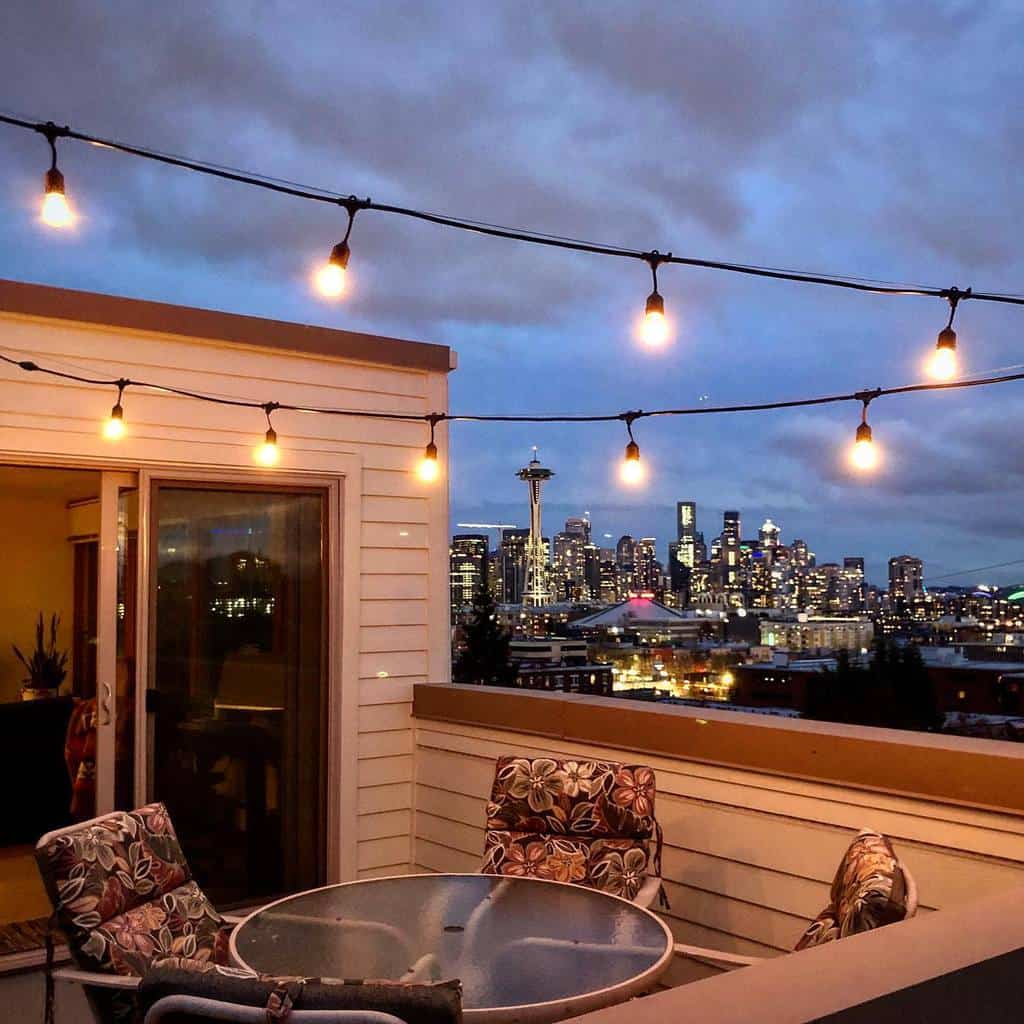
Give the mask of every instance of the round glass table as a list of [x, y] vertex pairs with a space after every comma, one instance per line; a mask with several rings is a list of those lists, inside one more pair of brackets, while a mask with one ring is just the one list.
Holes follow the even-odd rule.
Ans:
[[433, 874], [389, 877], [334, 885], [287, 897], [252, 913], [233, 931], [231, 953], [240, 965], [273, 975], [428, 982], [459, 978], [462, 984], [465, 1021], [542, 1024], [624, 1001], [653, 987], [671, 961], [674, 940], [665, 924], [654, 914], [623, 899], [575, 885], [533, 879], [471, 874]]

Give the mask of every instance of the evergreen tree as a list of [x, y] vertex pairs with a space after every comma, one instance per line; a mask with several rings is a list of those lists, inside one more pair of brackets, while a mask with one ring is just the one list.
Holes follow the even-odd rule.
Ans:
[[482, 585], [473, 596], [472, 615], [465, 631], [465, 648], [458, 658], [453, 668], [453, 675], [456, 682], [496, 685], [509, 685], [514, 677], [514, 671], [509, 662], [509, 636], [498, 623], [496, 606], [486, 586]]

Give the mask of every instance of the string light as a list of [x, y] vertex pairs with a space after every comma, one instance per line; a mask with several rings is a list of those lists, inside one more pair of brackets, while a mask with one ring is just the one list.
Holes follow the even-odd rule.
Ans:
[[632, 427], [633, 421], [643, 413], [635, 412], [622, 414], [622, 418], [625, 422], [629, 439], [625, 451], [619, 474], [622, 482], [628, 486], [636, 486], [643, 482], [645, 474], [644, 468], [640, 460], [640, 449], [633, 436]]
[[873, 440], [871, 427], [867, 422], [867, 412], [870, 398], [864, 397], [862, 408], [862, 420], [856, 429], [855, 441], [850, 454], [850, 462], [857, 471], [867, 472], [876, 468], [878, 463], [878, 452]]
[[629, 439], [620, 474], [626, 484], [640, 483], [646, 475], [632, 430], [633, 422], [641, 418], [693, 416], [801, 408], [856, 401], [862, 403], [862, 419], [850, 457], [857, 469], [866, 470], [878, 465], [879, 457], [867, 419], [867, 405], [879, 397], [971, 388], [1024, 380], [1024, 372], [939, 383], [923, 383], [780, 401], [714, 406], [702, 405], [618, 413], [537, 415], [513, 414], [407, 413], [320, 407], [222, 397], [146, 380], [126, 378], [106, 379], [42, 366], [30, 360], [18, 359], [0, 352], [0, 362], [28, 372], [35, 372], [84, 384], [118, 388], [118, 399], [107, 422], [118, 422], [124, 430], [121, 400], [125, 387], [143, 388], [214, 404], [251, 409], [261, 409], [266, 413], [268, 427], [263, 444], [254, 449], [254, 459], [266, 465], [277, 464], [279, 453], [276, 434], [271, 423], [271, 413], [280, 409], [311, 414], [403, 422], [426, 422], [431, 426], [430, 440], [416, 469], [417, 474], [425, 483], [434, 481], [441, 475], [434, 429], [440, 422], [590, 423], [625, 422]]
[[350, 252], [349, 240], [356, 212], [367, 204], [370, 200], [360, 200], [353, 195], [339, 202], [346, 208], [348, 215], [347, 229], [342, 240], [334, 246], [327, 261], [316, 273], [314, 277], [315, 286], [321, 295], [328, 298], [336, 298], [342, 295], [345, 289]]
[[266, 431], [264, 441], [254, 449], [254, 459], [263, 466], [272, 467], [278, 463], [280, 455], [276, 432], [271, 424], [271, 413], [279, 407], [278, 403], [268, 402], [262, 406], [266, 415], [268, 427]]
[[655, 251], [648, 255], [648, 262], [652, 273], [653, 289], [646, 301], [645, 311], [640, 330], [641, 339], [649, 347], [656, 348], [665, 344], [669, 337], [670, 329], [665, 314], [664, 300], [658, 291], [657, 272], [658, 265], [671, 257], [671, 253], [664, 256]]
[[64, 177], [57, 166], [56, 139], [67, 133], [67, 129], [60, 129], [50, 121], [40, 129], [48, 141], [51, 151], [51, 165], [44, 177], [44, 193], [41, 209], [41, 220], [48, 226], [59, 229], [71, 226], [74, 221], [74, 214], [66, 198]]
[[102, 434], [107, 440], [114, 441], [122, 439], [126, 432], [123, 414], [122, 398], [124, 390], [128, 383], [127, 379], [122, 379], [117, 382], [118, 390], [117, 399], [108, 418], [104, 423]]
[[935, 349], [928, 360], [926, 368], [929, 375], [934, 379], [943, 381], [950, 380], [957, 374], [958, 364], [956, 349], [957, 345], [957, 336], [952, 326], [958, 303], [962, 298], [971, 298], [971, 288], [963, 292], [954, 287], [949, 289], [947, 297], [949, 302], [950, 310], [948, 322], [938, 335]]
[[430, 427], [430, 439], [424, 450], [423, 456], [417, 465], [416, 474], [420, 481], [426, 483], [432, 483], [436, 481], [441, 473], [438, 460], [438, 451], [435, 441], [435, 430], [437, 422], [442, 418], [439, 414], [431, 414], [429, 421]]

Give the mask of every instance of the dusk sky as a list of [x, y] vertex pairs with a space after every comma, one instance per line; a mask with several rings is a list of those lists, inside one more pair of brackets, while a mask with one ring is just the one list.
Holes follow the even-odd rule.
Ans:
[[[1023, 293], [1024, 11], [1019, 2], [491, 4], [200, 4], [154, 5], [7, 0], [0, 12], [0, 111], [396, 204], [640, 249], [944, 287]], [[66, 142], [59, 153], [69, 195], [82, 219], [75, 234], [45, 233], [36, 218], [47, 145], [32, 133], [0, 127], [0, 276], [443, 343], [460, 354], [450, 391], [453, 412], [589, 412], [786, 399], [915, 382], [948, 312], [939, 299], [879, 297], [678, 267], [662, 268], [659, 283], [677, 333], [665, 352], [642, 351], [632, 336], [651, 282], [645, 265], [479, 237], [372, 212], [356, 219], [348, 298], [334, 305], [311, 295], [307, 276], [343, 233], [345, 213]], [[596, 534], [654, 535], [663, 559], [678, 499], [694, 499], [707, 540], [721, 529], [722, 508], [740, 508], [747, 537], [770, 515], [787, 541], [803, 536], [822, 561], [863, 554], [871, 581], [883, 582], [887, 557], [904, 552], [924, 558], [927, 578], [1024, 557], [1024, 383], [877, 401], [869, 417], [885, 462], [873, 478], [854, 478], [844, 462], [860, 414], [856, 407], [643, 421], [635, 429], [650, 475], [643, 490], [626, 491], [614, 476], [626, 441], [622, 426], [455, 425], [452, 429], [452, 521], [527, 522], [525, 487], [513, 477], [535, 443], [557, 475], [546, 489], [545, 532], [589, 509]], [[1024, 308], [965, 302], [956, 316], [963, 372], [973, 376], [1024, 364]], [[1024, 580], [1024, 564], [948, 582]]]

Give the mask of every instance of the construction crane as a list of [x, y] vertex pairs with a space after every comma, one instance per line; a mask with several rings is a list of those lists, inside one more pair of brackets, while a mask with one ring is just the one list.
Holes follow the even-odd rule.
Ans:
[[516, 528], [516, 524], [500, 524], [478, 523], [469, 523], [461, 522], [456, 524], [459, 528], [489, 529], [496, 529], [500, 530]]

